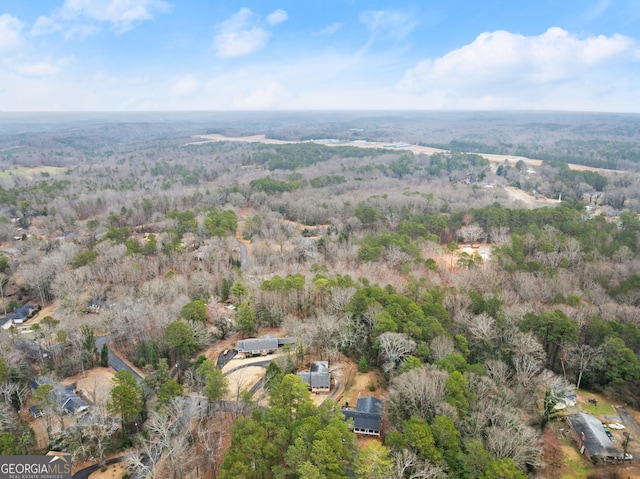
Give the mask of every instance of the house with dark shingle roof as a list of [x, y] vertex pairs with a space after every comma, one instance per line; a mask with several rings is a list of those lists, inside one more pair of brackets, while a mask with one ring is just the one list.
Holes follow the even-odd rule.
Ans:
[[10, 314], [1, 319], [0, 320], [0, 326], [3, 329], [9, 329], [13, 325], [17, 324], [21, 324], [28, 319], [36, 315], [35, 314], [41, 310], [40, 306], [27, 304], [16, 309]]
[[281, 345], [295, 343], [295, 338], [278, 338], [272, 335], [265, 335], [259, 338], [253, 338], [241, 340], [238, 341], [237, 346], [238, 354], [242, 356], [264, 355], [276, 352]]
[[238, 354], [246, 356], [261, 355], [272, 353], [278, 350], [278, 339], [274, 336], [270, 335], [266, 335], [259, 338], [254, 338], [239, 340], [237, 346]]
[[354, 424], [353, 431], [354, 433], [367, 435], [380, 436], [381, 434], [382, 420], [384, 405], [382, 401], [371, 396], [358, 399], [355, 409], [345, 408], [341, 410], [347, 419], [353, 419]]
[[311, 392], [319, 393], [320, 392], [328, 393], [330, 390], [331, 382], [331, 378], [328, 361], [315, 361], [310, 367], [309, 372], [298, 372], [297, 376], [307, 383]]
[[577, 414], [569, 416], [567, 419], [570, 429], [571, 435], [578, 445], [579, 451], [592, 461], [613, 461], [622, 459], [623, 455], [616, 448], [606, 433], [603, 425], [597, 418], [591, 415], [582, 412]]
[[[89, 405], [76, 394], [73, 385], [65, 387], [49, 378], [42, 377], [40, 378], [36, 378], [30, 385], [33, 390], [36, 390], [40, 385], [48, 384], [52, 386], [56, 402], [59, 407], [63, 409], [66, 414], [76, 414], [85, 411], [89, 408]], [[29, 409], [32, 416], [37, 417], [35, 414], [42, 410], [37, 404]]]

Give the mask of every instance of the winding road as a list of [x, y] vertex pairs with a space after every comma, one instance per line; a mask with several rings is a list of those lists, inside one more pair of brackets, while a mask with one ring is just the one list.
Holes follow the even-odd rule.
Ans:
[[115, 335], [117, 333], [111, 333], [107, 335], [101, 336], [96, 338], [96, 347], [99, 353], [101, 351], [104, 344], [107, 344], [108, 352], [108, 365], [112, 367], [116, 371], [127, 370], [131, 372], [138, 382], [141, 382], [143, 378], [137, 371], [132, 368], [127, 364], [118, 356], [113, 352], [109, 345], [110, 341]]
[[86, 479], [94, 472], [102, 468], [103, 467], [122, 462], [126, 459], [126, 456], [122, 456], [114, 458], [108, 460], [103, 464], [95, 464], [86, 468], [82, 469], [78, 471], [72, 475], [72, 479]]

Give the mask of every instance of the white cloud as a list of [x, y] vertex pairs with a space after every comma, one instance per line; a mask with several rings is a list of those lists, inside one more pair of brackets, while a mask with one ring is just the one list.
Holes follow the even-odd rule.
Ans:
[[199, 81], [195, 77], [191, 75], [186, 75], [173, 83], [172, 88], [172, 93], [176, 96], [185, 96], [190, 94], [194, 92], [198, 89], [199, 85]]
[[99, 31], [98, 25], [104, 23], [109, 24], [117, 33], [122, 33], [132, 29], [136, 24], [153, 19], [157, 13], [166, 13], [171, 9], [171, 5], [161, 0], [65, 0], [63, 6], [55, 10], [48, 16], [39, 16], [31, 30], [32, 35], [43, 35], [61, 31], [65, 31], [65, 38], [77, 37], [82, 38]]
[[135, 24], [152, 19], [156, 13], [165, 13], [170, 9], [170, 5], [162, 0], [65, 0], [63, 7], [63, 12], [68, 15], [82, 17], [93, 21], [111, 23], [118, 31], [126, 31], [131, 29]]
[[335, 33], [344, 26], [344, 24], [337, 22], [334, 23], [318, 31], [312, 33], [313, 36], [317, 36], [330, 35]]
[[287, 20], [288, 16], [287, 12], [281, 9], [277, 9], [266, 17], [267, 23], [272, 26], [279, 24]]
[[59, 22], [54, 20], [53, 18], [45, 16], [39, 16], [31, 29], [31, 34], [35, 36], [48, 34], [56, 32], [61, 30], [65, 27]]
[[408, 36], [416, 27], [417, 23], [414, 17], [406, 13], [401, 12], [376, 10], [364, 12], [360, 17], [360, 21], [371, 30], [374, 35], [390, 38], [394, 40], [401, 40]]
[[615, 79], [612, 67], [632, 63], [631, 58], [639, 52], [636, 40], [617, 34], [608, 37], [603, 35], [584, 38], [577, 37], [560, 28], [551, 28], [539, 36], [525, 36], [504, 31], [499, 31], [481, 34], [471, 43], [433, 60], [422, 61], [405, 73], [398, 85], [399, 92], [423, 95], [444, 104], [437, 107], [447, 106], [447, 102], [454, 102], [458, 108], [474, 104], [498, 107], [554, 107], [544, 101], [563, 97], [557, 92], [574, 93], [581, 92], [585, 102], [593, 100], [598, 94], [597, 83]]
[[19, 47], [22, 42], [21, 32], [24, 24], [10, 14], [0, 15], [0, 53], [4, 53]]
[[249, 8], [241, 8], [239, 11], [228, 19], [216, 25], [213, 46], [218, 57], [229, 58], [245, 56], [263, 48], [272, 34], [258, 25], [258, 20], [255, 14]]

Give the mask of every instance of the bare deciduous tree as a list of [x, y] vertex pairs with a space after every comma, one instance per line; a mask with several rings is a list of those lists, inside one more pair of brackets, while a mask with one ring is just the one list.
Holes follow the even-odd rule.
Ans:
[[497, 246], [501, 246], [509, 244], [511, 240], [511, 237], [509, 228], [504, 226], [495, 226], [490, 228], [489, 232], [489, 236], [492, 243]]
[[542, 346], [535, 336], [531, 332], [527, 333], [515, 332], [512, 344], [513, 352], [513, 364], [516, 371], [516, 380], [523, 386], [531, 385], [533, 379], [542, 369], [546, 359], [546, 355]]
[[579, 390], [582, 379], [583, 373], [601, 365], [604, 360], [604, 353], [602, 347], [594, 347], [587, 344], [577, 344], [567, 349], [567, 362], [571, 368], [577, 372], [576, 386]]
[[486, 439], [485, 444], [488, 450], [492, 452], [498, 459], [509, 458], [513, 460], [519, 467], [524, 468], [528, 466], [537, 466], [540, 462], [541, 449], [540, 446], [540, 438], [538, 432], [524, 423], [519, 417], [514, 414], [504, 414], [498, 425], [487, 427], [485, 434]]
[[386, 373], [391, 372], [403, 358], [411, 354], [415, 349], [416, 343], [403, 333], [397, 333], [387, 332], [380, 335], [377, 339], [380, 357], [384, 358], [383, 369]]
[[404, 263], [410, 259], [411, 257], [403, 251], [400, 246], [396, 245], [391, 245], [384, 249], [384, 257], [390, 268], [394, 270], [399, 271]]
[[455, 347], [453, 341], [449, 336], [444, 336], [442, 335], [435, 338], [431, 341], [429, 345], [431, 356], [433, 362], [443, 359], [451, 354], [455, 351]]
[[397, 377], [392, 383], [390, 391], [390, 408], [399, 413], [401, 417], [415, 415], [422, 417], [428, 420], [433, 418], [445, 399], [445, 383], [448, 373], [431, 366], [424, 366], [419, 369], [413, 369]]
[[393, 454], [394, 465], [392, 479], [444, 479], [448, 477], [444, 470], [439, 466], [419, 459], [416, 453], [409, 449], [404, 449]]
[[458, 230], [458, 235], [463, 239], [465, 243], [469, 243], [472, 248], [476, 242], [480, 241], [481, 239], [485, 237], [485, 233], [483, 229], [479, 225], [475, 224], [464, 226]]
[[507, 364], [502, 361], [498, 360], [487, 360], [485, 364], [488, 376], [494, 381], [496, 385], [501, 386], [506, 386], [511, 376], [511, 371]]

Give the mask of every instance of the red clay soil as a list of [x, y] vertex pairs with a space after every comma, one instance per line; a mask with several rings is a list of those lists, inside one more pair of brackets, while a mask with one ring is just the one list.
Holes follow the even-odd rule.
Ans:
[[541, 472], [541, 478], [549, 479], [553, 479], [561, 477], [570, 472], [564, 465], [564, 457], [561, 445], [556, 435], [551, 427], [547, 427], [544, 432], [541, 439], [542, 445], [542, 462], [546, 465]]

